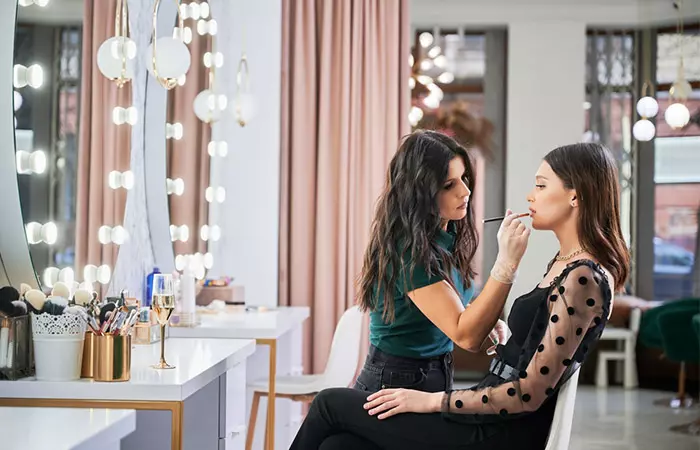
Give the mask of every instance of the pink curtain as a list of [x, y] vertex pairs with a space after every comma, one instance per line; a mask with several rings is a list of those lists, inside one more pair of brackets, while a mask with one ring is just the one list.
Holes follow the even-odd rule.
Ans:
[[210, 162], [207, 148], [211, 135], [211, 127], [200, 121], [194, 113], [193, 104], [196, 95], [208, 87], [208, 71], [203, 64], [203, 56], [209, 50], [211, 43], [210, 37], [193, 33], [192, 42], [188, 45], [192, 63], [186, 77], [186, 83], [173, 89], [168, 93], [168, 123], [181, 123], [183, 127], [183, 138], [179, 140], [169, 139], [167, 143], [167, 177], [173, 179], [182, 178], [185, 188], [182, 196], [169, 195], [170, 223], [178, 226], [187, 225], [191, 236], [187, 242], [175, 241], [174, 246], [175, 254], [192, 254], [197, 252], [206, 253], [206, 242], [199, 238], [201, 227], [208, 222], [208, 204], [205, 199], [205, 189], [209, 184]]
[[131, 129], [129, 125], [116, 126], [112, 121], [112, 111], [115, 106], [129, 107], [132, 103], [130, 83], [120, 89], [101, 74], [96, 64], [97, 51], [102, 42], [114, 35], [114, 27], [116, 0], [85, 0], [84, 6], [81, 96], [76, 213], [76, 248], [75, 257], [77, 278], [82, 279], [82, 268], [87, 264], [101, 265], [106, 264], [113, 268], [116, 261], [118, 246], [113, 244], [101, 245], [98, 239], [98, 230], [103, 225], [114, 226], [123, 224], [126, 195], [125, 189], [112, 190], [108, 185], [108, 174], [114, 170], [121, 172], [128, 170], [130, 165], [130, 151]]
[[324, 369], [335, 327], [342, 313], [355, 303], [355, 282], [360, 270], [376, 201], [383, 185], [388, 164], [398, 145], [399, 138], [409, 132], [407, 117], [410, 102], [408, 84], [409, 27], [408, 0], [349, 0], [340, 2], [317, 0], [283, 0], [283, 58], [280, 253], [280, 305], [310, 305], [312, 315], [305, 328], [305, 371], [316, 373]]

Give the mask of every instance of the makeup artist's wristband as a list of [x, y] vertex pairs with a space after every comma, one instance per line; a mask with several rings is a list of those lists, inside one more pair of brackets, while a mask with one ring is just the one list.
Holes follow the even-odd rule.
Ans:
[[513, 284], [516, 278], [517, 274], [517, 266], [513, 264], [507, 263], [497, 258], [497, 259], [490, 273], [491, 277], [495, 279], [495, 280], [504, 284]]

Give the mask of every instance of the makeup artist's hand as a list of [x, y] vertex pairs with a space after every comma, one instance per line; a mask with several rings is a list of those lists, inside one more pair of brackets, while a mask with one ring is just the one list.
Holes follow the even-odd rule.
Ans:
[[493, 345], [488, 348], [486, 352], [489, 356], [495, 354], [495, 349], [498, 344], [505, 344], [509, 337], [509, 329], [507, 325], [503, 320], [499, 319], [493, 329], [489, 334], [489, 338], [493, 344]]
[[521, 222], [518, 214], [514, 214], [510, 209], [507, 209], [505, 218], [501, 224], [497, 234], [498, 246], [499, 250], [498, 257], [505, 263], [513, 265], [517, 267], [526, 249], [530, 233], [530, 229]]
[[440, 411], [444, 392], [431, 393], [419, 391], [411, 389], [384, 389], [370, 395], [364, 405], [364, 409], [371, 415], [378, 415], [378, 419], [385, 419], [397, 414], [410, 412], [417, 413], [431, 413]]

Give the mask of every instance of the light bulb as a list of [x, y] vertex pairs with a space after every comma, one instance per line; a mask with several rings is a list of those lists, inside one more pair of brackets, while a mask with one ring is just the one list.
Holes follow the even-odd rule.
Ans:
[[199, 19], [197, 23], [197, 33], [201, 36], [207, 34], [208, 30], [207, 21], [203, 19]]
[[410, 122], [412, 126], [416, 126], [420, 121], [423, 117], [424, 114], [422, 109], [416, 106], [413, 106], [409, 114], [409, 122]]
[[184, 126], [180, 123], [174, 123], [172, 124], [166, 123], [166, 139], [182, 140], [184, 133]]
[[122, 173], [122, 187], [127, 190], [131, 190], [134, 186], [135, 180], [133, 172], [129, 170], [128, 170]]
[[447, 66], [447, 59], [444, 55], [440, 55], [435, 58], [434, 61], [435, 66], [436, 66], [443, 69]]
[[216, 20], [212, 19], [208, 22], [208, 32], [211, 36], [215, 36], [218, 32], [218, 24]]
[[30, 167], [33, 173], [37, 174], [41, 174], [45, 172], [47, 165], [47, 160], [46, 155], [43, 151], [39, 150], [35, 150], [30, 154], [29, 159]]
[[136, 44], [131, 38], [120, 36], [115, 36], [104, 41], [98, 49], [97, 56], [97, 63], [99, 71], [107, 78], [113, 80], [121, 78], [125, 80], [131, 80], [134, 75], [135, 59], [137, 52]]
[[[156, 44], [155, 67], [157, 74], [160, 78], [171, 79], [177, 79], [188, 71], [191, 63], [191, 57], [188, 47], [180, 40], [169, 36], [165, 36], [157, 39]], [[151, 43], [144, 55], [145, 61], [149, 72], [155, 76], [153, 60], [153, 46]]]
[[88, 292], [93, 292], [94, 290], [94, 286], [92, 282], [84, 281], [83, 282], [79, 284], [76, 290], [80, 289]]
[[425, 75], [420, 75], [416, 77], [417, 81], [426, 86], [433, 83], [433, 79], [429, 76]]
[[193, 103], [193, 107], [195, 114], [202, 122], [209, 123], [218, 121], [221, 117], [223, 111], [227, 105], [227, 98], [223, 95], [217, 95], [209, 89], [205, 89], [196, 96]]
[[423, 100], [424, 105], [430, 109], [434, 109], [439, 107], [440, 101], [432, 92], [430, 95], [426, 96]]
[[179, 234], [179, 240], [182, 242], [187, 242], [189, 239], [189, 228], [187, 225], [183, 225], [180, 227]]
[[138, 120], [138, 111], [136, 107], [132, 106], [126, 109], [126, 121], [129, 125], [133, 125], [132, 126], [136, 124]]
[[422, 61], [420, 66], [422, 71], [427, 71], [433, 68], [434, 64], [432, 60], [428, 59], [426, 59]]
[[206, 241], [210, 240], [209, 239], [209, 226], [205, 224], [205, 225], [202, 226], [200, 230], [200, 236], [201, 240]]
[[449, 72], [445, 72], [438, 76], [438, 81], [443, 84], [448, 84], [453, 82], [455, 78], [453, 73]]
[[121, 173], [118, 171], [111, 171], [108, 175], [108, 184], [111, 189], [117, 189], [121, 187]]
[[424, 32], [419, 35], [419, 40], [420, 44], [423, 48], [427, 48], [434, 43], [434, 38], [432, 34], [428, 32]]
[[409, 87], [412, 91], [415, 88], [416, 82], [415, 78], [411, 77], [409, 79]]
[[119, 225], [112, 228], [111, 233], [111, 241], [117, 245], [121, 245], [125, 242], [128, 237], [128, 233], [126, 231], [123, 226]]
[[34, 64], [28, 67], [18, 64], [16, 64], [13, 69], [13, 83], [15, 88], [21, 88], [28, 85], [31, 87], [36, 89], [41, 87], [44, 78], [43, 69], [38, 64]]
[[53, 222], [46, 222], [42, 227], [41, 232], [42, 240], [49, 245], [52, 245], [56, 243], [58, 235], [58, 230], [56, 224]]
[[649, 96], [645, 96], [640, 99], [637, 103], [636, 109], [639, 115], [644, 118], [651, 118], [655, 117], [658, 112], [659, 108], [658, 101], [654, 98]]
[[60, 272], [58, 268], [54, 267], [49, 267], [44, 270], [42, 278], [43, 283], [46, 287], [51, 288], [58, 282], [59, 278], [59, 274]]
[[25, 231], [27, 236], [27, 240], [29, 244], [39, 244], [42, 240], [41, 233], [42, 227], [40, 223], [34, 222], [30, 222], [25, 225]]
[[210, 269], [212, 268], [214, 263], [213, 256], [212, 254], [208, 252], [204, 255], [203, 260], [203, 264], [206, 269]]
[[221, 236], [221, 230], [219, 226], [217, 225], [214, 225], [210, 226], [209, 231], [210, 240], [215, 242], [220, 240]]
[[34, 2], [37, 6], [41, 7], [45, 7], [48, 5], [49, 1], [50, 0], [34, 0]]
[[179, 196], [183, 196], [185, 187], [184, 181], [180, 178], [178, 178], [173, 181], [174, 186], [174, 191], [175, 195]]
[[177, 270], [182, 272], [185, 268], [187, 264], [187, 259], [184, 255], [180, 254], [175, 257], [175, 265]]
[[21, 94], [17, 91], [14, 91], [13, 94], [14, 107], [14, 111], [18, 111], [21, 107], [23, 102], [23, 98]]
[[111, 270], [109, 265], [104, 264], [104, 265], [99, 266], [97, 270], [97, 281], [101, 284], [108, 284], [111, 278]]
[[225, 201], [226, 195], [225, 188], [224, 188], [220, 186], [217, 188], [216, 195], [216, 199], [218, 203], [222, 203]]
[[210, 5], [206, 2], [200, 2], [199, 5], [200, 17], [205, 19], [210, 17]]
[[442, 50], [441, 47], [437, 46], [433, 46], [427, 53], [428, 57], [434, 59], [441, 55]]
[[86, 283], [92, 283], [96, 281], [97, 281], [97, 275], [98, 267], [94, 265], [90, 264], [89, 264], [84, 267], [83, 272], [83, 278]]
[[191, 2], [189, 6], [190, 10], [189, 14], [191, 19], [196, 20], [198, 20], [201, 16], [201, 11], [199, 3]]
[[186, 82], [186, 74], [184, 74], [179, 77], [178, 76], [177, 82], [178, 86], [184, 86]]
[[690, 120], [690, 114], [688, 108], [684, 104], [680, 103], [674, 103], [669, 106], [666, 110], [664, 116], [666, 122], [674, 129], [678, 129], [682, 128], [688, 124]]
[[101, 244], [106, 245], [110, 243], [111, 243], [111, 227], [110, 227], [106, 225], [102, 225], [98, 230], [98, 239]]
[[190, 8], [189, 4], [183, 3], [182, 2], [179, 6], [179, 13], [182, 19], [185, 20], [190, 18]]
[[442, 90], [434, 83], [430, 83], [427, 87], [430, 92], [430, 95], [434, 95], [440, 102], [444, 98], [444, 94]]
[[67, 267], [60, 270], [58, 276], [58, 281], [65, 283], [70, 285], [71, 283], [72, 285], [75, 280], [73, 268]]
[[215, 157], [217, 156], [223, 158], [227, 157], [228, 151], [228, 145], [226, 141], [211, 141], [208, 145], [208, 153], [210, 157]]
[[214, 201], [214, 197], [215, 193], [214, 188], [210, 186], [205, 189], [205, 198], [207, 202], [211, 203]]

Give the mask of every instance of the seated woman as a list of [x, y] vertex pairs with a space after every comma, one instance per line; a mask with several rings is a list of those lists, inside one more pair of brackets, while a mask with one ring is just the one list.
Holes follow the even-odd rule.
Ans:
[[555, 149], [546, 155], [535, 177], [535, 187], [528, 197], [534, 229], [554, 231], [561, 249], [550, 264], [542, 282], [530, 292], [515, 300], [508, 321], [513, 334], [507, 343], [499, 346], [489, 374], [477, 385], [467, 390], [432, 393], [403, 389], [386, 389], [370, 395], [353, 389], [331, 389], [323, 391], [317, 396], [291, 447], [300, 450], [353, 448], [361, 441], [364, 449], [515, 449], [520, 450], [545, 448], [559, 389], [582, 363], [589, 349], [599, 338], [608, 320], [616, 286], [624, 286], [629, 270], [629, 257], [621, 231], [619, 217], [619, 187], [615, 160], [606, 148], [598, 144], [576, 144]]

